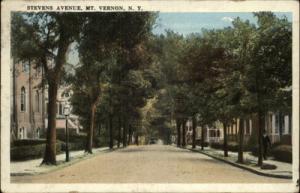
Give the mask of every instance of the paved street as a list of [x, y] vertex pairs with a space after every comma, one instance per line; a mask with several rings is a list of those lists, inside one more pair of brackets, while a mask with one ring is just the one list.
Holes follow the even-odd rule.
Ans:
[[186, 150], [177, 148], [172, 146], [153, 145], [147, 146], [132, 146], [124, 149], [120, 149], [115, 151], [103, 153], [89, 159], [76, 163], [72, 165], [49, 173], [32, 176], [18, 176], [12, 177], [12, 182], [33, 183], [112, 183], [116, 182], [123, 183], [279, 183], [290, 182], [290, 180], [280, 179], [260, 176], [213, 159], [204, 155]]

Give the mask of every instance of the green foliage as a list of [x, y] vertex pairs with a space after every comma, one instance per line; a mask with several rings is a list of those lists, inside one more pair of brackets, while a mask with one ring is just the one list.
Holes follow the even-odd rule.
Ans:
[[[46, 144], [44, 142], [43, 144], [37, 143], [30, 141], [33, 143], [29, 145], [27, 141], [25, 146], [25, 144], [23, 144], [19, 146], [12, 147], [10, 151], [11, 160], [15, 161], [26, 160], [43, 157], [45, 149]], [[56, 147], [56, 153], [58, 154], [62, 152], [61, 145], [62, 147], [62, 142], [58, 141], [57, 140]]]
[[[227, 144], [228, 150], [228, 151], [237, 152], [239, 151], [239, 144], [236, 142], [230, 142]], [[223, 143], [211, 143], [210, 146], [211, 147], [215, 149], [219, 149], [223, 150], [224, 146]], [[244, 146], [244, 151], [249, 151], [253, 149], [251, 147], [253, 146]]]
[[[71, 100], [73, 108], [73, 113], [79, 115], [81, 124], [86, 128], [90, 127], [92, 106], [96, 105], [95, 120], [95, 128], [102, 128], [102, 135], [108, 135], [108, 120], [112, 120], [114, 129], [119, 126], [119, 119], [122, 126], [131, 127], [136, 133], [150, 137], [160, 137], [169, 143], [171, 135], [175, 133], [174, 120], [185, 120], [190, 117], [197, 117], [197, 124], [208, 127], [218, 120], [228, 125], [237, 117], [248, 118], [259, 112], [279, 111], [291, 114], [292, 56], [292, 24], [285, 18], [279, 18], [270, 12], [258, 12], [253, 14], [258, 20], [258, 25], [236, 18], [232, 23], [232, 27], [215, 30], [209, 30], [203, 29], [200, 34], [191, 34], [185, 37], [168, 30], [165, 35], [156, 36], [151, 33], [157, 15], [150, 12], [108, 12], [104, 13], [28, 13], [24, 14], [16, 13], [12, 15], [12, 52], [15, 60], [29, 59], [36, 60], [36, 64], [42, 64], [46, 70], [51, 70], [60, 63], [66, 64], [65, 59], [55, 52], [59, 49], [67, 49], [70, 44], [76, 41], [80, 59], [80, 63], [75, 67], [74, 74], [69, 74], [68, 80], [72, 85], [73, 94]], [[59, 74], [63, 71], [59, 69], [47, 74], [48, 79]], [[255, 146], [258, 141], [251, 137], [251, 145]], [[50, 65], [50, 61], [54, 61], [55, 66]], [[106, 140], [100, 139], [99, 144]]]
[[280, 145], [276, 147], [275, 146], [272, 150], [271, 148], [271, 152], [272, 156], [276, 159], [275, 160], [291, 163], [292, 163], [292, 146], [288, 145]]
[[[141, 108], [146, 105], [148, 99], [154, 96], [154, 90], [157, 84], [155, 70], [152, 66], [152, 57], [150, 51], [147, 47], [149, 35], [155, 18], [155, 14], [148, 12], [143, 12], [139, 13], [95, 13], [87, 15], [87, 22], [83, 29], [82, 37], [79, 43], [79, 55], [82, 64], [77, 69], [72, 81], [74, 93], [72, 97], [73, 112], [80, 116], [81, 122], [87, 129], [91, 123], [89, 109], [92, 103], [97, 106], [96, 114], [95, 127], [99, 127], [99, 124], [107, 123], [107, 119], [111, 119], [113, 127], [119, 126], [119, 122], [114, 118], [119, 117], [123, 122], [130, 123], [134, 130], [138, 130], [142, 118]], [[103, 125], [108, 128], [108, 123]]]
[[14, 140], [12, 144], [11, 143], [12, 147], [24, 146], [29, 145], [36, 145], [43, 144], [47, 141], [44, 139], [24, 139], [20, 140]]

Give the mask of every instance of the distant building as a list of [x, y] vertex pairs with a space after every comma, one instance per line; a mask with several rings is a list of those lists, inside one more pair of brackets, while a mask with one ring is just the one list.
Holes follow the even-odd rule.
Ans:
[[[285, 144], [291, 145], [292, 140], [291, 135], [292, 137], [292, 118], [289, 114], [285, 114], [277, 112], [276, 113], [272, 112], [268, 112], [265, 118], [265, 129], [270, 138], [271, 143], [277, 143], [279, 142]], [[252, 136], [257, 139], [257, 134], [258, 124], [257, 117], [252, 116], [252, 118], [244, 119], [242, 123], [239, 118], [234, 119], [234, 123], [227, 127], [227, 136], [228, 142], [238, 142], [239, 138], [239, 132], [240, 124], [244, 124], [243, 126], [244, 130], [244, 142], [247, 143], [250, 139], [251, 135]], [[208, 127], [208, 126], [204, 128], [204, 141], [210, 143], [223, 143], [224, 137], [224, 132], [223, 125], [220, 121], [216, 121], [212, 126]], [[186, 136], [187, 144], [192, 144], [192, 121], [190, 118], [186, 123], [185, 128], [186, 126]], [[198, 125], [196, 128], [196, 140], [202, 140], [201, 133], [202, 128]], [[176, 128], [176, 124], [175, 122], [173, 127]], [[176, 135], [173, 140], [175, 142]]]
[[[66, 124], [66, 118], [64, 112], [64, 110], [66, 105], [70, 105], [69, 100], [73, 92], [72, 91], [69, 86], [62, 86], [58, 89], [57, 100], [57, 110], [56, 125], [57, 133], [60, 134], [64, 133], [65, 132]], [[74, 115], [75, 114], [70, 114], [68, 118], [68, 128], [70, 129], [70, 133], [76, 133], [78, 134], [82, 128], [79, 122], [78, 116]], [[46, 90], [45, 105], [47, 110], [48, 102], [49, 101], [48, 99], [47, 88]], [[45, 125], [47, 125], [48, 121], [46, 115], [45, 120]], [[70, 106], [70, 113], [72, 109], [72, 106]]]
[[[268, 112], [265, 117], [264, 128], [265, 129], [268, 136], [270, 137], [271, 143], [277, 143], [279, 142], [285, 144], [291, 145], [292, 127], [292, 118], [289, 114], [285, 114], [278, 112]], [[244, 123], [244, 141], [247, 143], [251, 136], [257, 137], [258, 127], [258, 122], [257, 117], [253, 116], [251, 117], [253, 118], [244, 120], [243, 125]], [[236, 119], [234, 124], [231, 125], [228, 129], [228, 140], [237, 142], [238, 140], [239, 134], [238, 136], [239, 130], [240, 120]]]

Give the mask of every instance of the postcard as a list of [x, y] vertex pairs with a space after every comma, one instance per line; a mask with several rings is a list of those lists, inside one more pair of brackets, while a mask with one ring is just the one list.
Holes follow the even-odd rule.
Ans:
[[238, 1], [164, 1], [44, 1], [6, 0], [1, 3], [1, 179], [1, 191], [8, 192], [216, 192], [299, 192], [299, 2], [294, 0], [280, 1], [258, 1], [254, 0]]

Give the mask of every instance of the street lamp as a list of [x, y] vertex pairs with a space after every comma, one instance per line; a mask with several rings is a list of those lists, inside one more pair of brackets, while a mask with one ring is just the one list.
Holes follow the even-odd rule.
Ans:
[[68, 104], [66, 104], [64, 108], [64, 113], [66, 120], [66, 128], [65, 132], [66, 136], [65, 134], [66, 145], [65, 149], [66, 153], [66, 162], [70, 161], [69, 160], [69, 145], [68, 147], [69, 143], [68, 145], [69, 141], [69, 137], [68, 124], [68, 117], [70, 113], [70, 108]]

